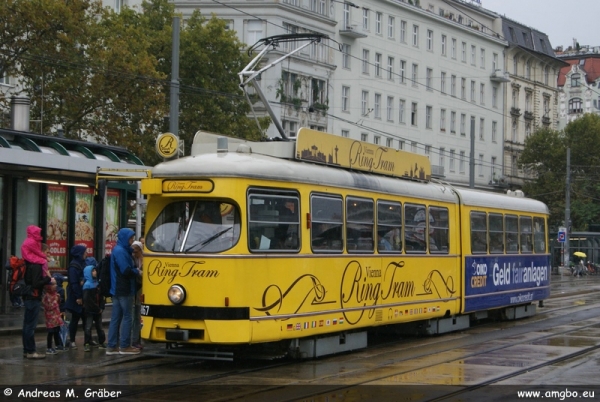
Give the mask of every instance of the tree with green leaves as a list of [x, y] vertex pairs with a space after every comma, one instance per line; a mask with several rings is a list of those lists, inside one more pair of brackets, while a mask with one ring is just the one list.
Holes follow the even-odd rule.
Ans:
[[[167, 128], [163, 120], [168, 114], [171, 59], [171, 37], [174, 8], [167, 0], [144, 1], [141, 14], [126, 7], [117, 13], [95, 1], [87, 0], [7, 0], [0, 10], [0, 20], [5, 28], [0, 34], [0, 72], [19, 77], [19, 87], [31, 100], [32, 131], [48, 135], [57, 135], [59, 128], [67, 138], [92, 139], [101, 143], [126, 147], [150, 166], [159, 160], [154, 150], [155, 138]], [[181, 84], [179, 135], [185, 140], [187, 154], [196, 131], [205, 130], [246, 138], [259, 138], [262, 134], [253, 119], [248, 117], [249, 107], [238, 85], [238, 73], [247, 63], [248, 59], [234, 33], [225, 29], [225, 24], [216, 18], [206, 19], [197, 11], [181, 28], [180, 80]], [[269, 125], [269, 119], [261, 119], [263, 129]], [[0, 97], [5, 107], [10, 100]]]
[[526, 139], [524, 150], [519, 159], [519, 165], [524, 169], [532, 173], [535, 179], [524, 184], [523, 189], [528, 196], [541, 200], [547, 204], [551, 214], [549, 222], [551, 229], [556, 231], [559, 227], [564, 225], [566, 188], [566, 163], [567, 147], [571, 150], [571, 212], [572, 230], [588, 230], [591, 223], [600, 223], [600, 116], [593, 114], [587, 114], [569, 123], [562, 132], [543, 128], [538, 130]]

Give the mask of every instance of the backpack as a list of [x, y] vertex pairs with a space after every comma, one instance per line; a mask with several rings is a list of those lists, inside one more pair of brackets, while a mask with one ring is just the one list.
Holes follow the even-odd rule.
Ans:
[[14, 296], [32, 296], [33, 290], [31, 286], [25, 283], [25, 279], [26, 265], [24, 259], [15, 256], [11, 256], [10, 260], [10, 264], [12, 271], [10, 286], [10, 293]]
[[111, 287], [111, 272], [110, 268], [111, 262], [111, 255], [106, 255], [96, 266], [98, 281], [98, 287], [100, 295], [104, 297], [111, 297], [110, 291]]

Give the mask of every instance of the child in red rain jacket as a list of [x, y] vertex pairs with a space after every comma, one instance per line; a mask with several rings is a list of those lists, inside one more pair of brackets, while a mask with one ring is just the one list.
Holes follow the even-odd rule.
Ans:
[[[63, 322], [60, 311], [60, 297], [57, 291], [57, 285], [54, 283], [45, 286], [45, 291], [42, 299], [47, 331], [47, 349], [46, 354], [51, 355], [55, 354], [59, 351], [65, 351], [60, 335], [60, 328]], [[53, 339], [56, 346], [56, 349], [52, 347]]]

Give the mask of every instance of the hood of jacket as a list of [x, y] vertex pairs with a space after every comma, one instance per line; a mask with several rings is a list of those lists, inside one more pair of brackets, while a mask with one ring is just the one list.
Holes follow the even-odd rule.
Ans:
[[134, 236], [135, 236], [135, 232], [131, 229], [127, 228], [124, 228], [120, 229], [117, 235], [117, 244], [121, 246], [126, 250], [128, 250], [131, 254], [132, 250], [132, 249], [129, 243], [130, 238]]
[[26, 228], [27, 237], [24, 241], [21, 247], [21, 257], [31, 263], [43, 265], [43, 264], [47, 263], [47, 258], [46, 254], [42, 250], [42, 243], [41, 228], [35, 225], [31, 225]]
[[96, 288], [98, 285], [97, 279], [93, 278], [92, 271], [97, 267], [94, 265], [89, 265], [84, 268], [83, 272], [84, 278], [84, 283], [83, 288], [84, 290], [89, 289]]
[[82, 266], [86, 265], [83, 257], [86, 250], [86, 246], [84, 245], [76, 245], [71, 248], [70, 252], [72, 259], [78, 262]]

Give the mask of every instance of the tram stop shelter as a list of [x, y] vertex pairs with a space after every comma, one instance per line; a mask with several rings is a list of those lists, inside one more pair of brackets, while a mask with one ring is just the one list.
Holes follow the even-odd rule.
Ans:
[[[88, 254], [99, 259], [115, 244], [117, 230], [127, 224], [138, 196], [136, 182], [109, 182], [106, 197], [98, 197], [95, 190], [97, 170], [101, 169], [112, 171], [127, 169], [143, 170], [148, 169], [141, 160], [124, 148], [9, 129], [0, 129], [0, 260], [3, 266], [11, 255], [20, 255], [20, 247], [26, 236], [26, 228], [30, 225], [41, 226], [45, 244], [49, 244], [53, 260], [50, 264], [51, 271], [65, 271], [70, 260], [69, 251], [74, 244], [84, 244], [88, 249]], [[4, 269], [0, 279], [1, 286], [0, 311], [4, 311], [7, 304], [7, 273]]]
[[[600, 263], [600, 232], [573, 232], [569, 234], [569, 248], [568, 253], [569, 257], [569, 261], [574, 261], [574, 252], [583, 252], [586, 256], [585, 261], [590, 261], [595, 264]], [[558, 233], [550, 233], [551, 245], [551, 254], [553, 271], [557, 273], [560, 266], [564, 266], [564, 256], [567, 251], [564, 246], [566, 244], [558, 241]]]

